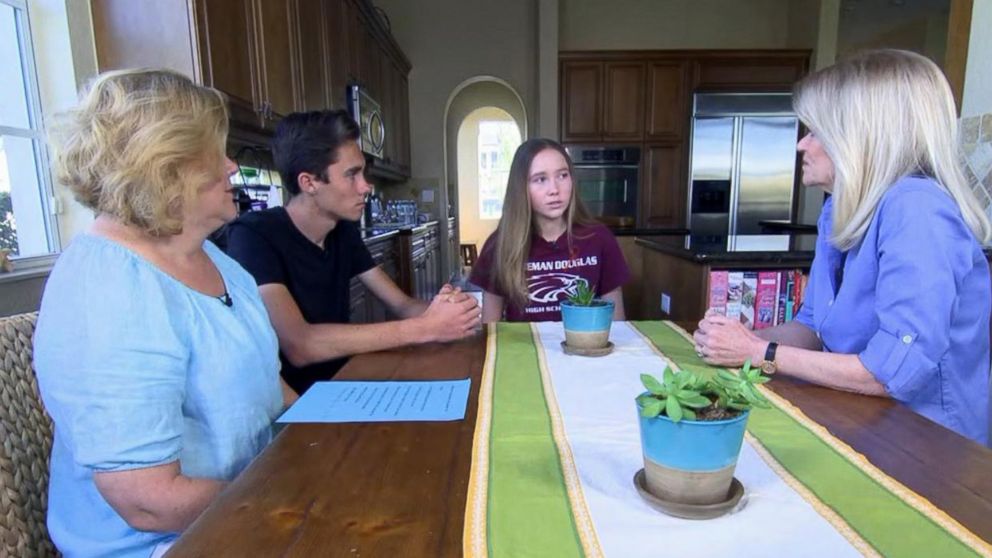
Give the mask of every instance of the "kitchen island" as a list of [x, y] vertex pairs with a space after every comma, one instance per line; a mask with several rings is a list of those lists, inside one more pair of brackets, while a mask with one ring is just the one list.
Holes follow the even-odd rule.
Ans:
[[667, 235], [638, 236], [634, 243], [640, 250], [641, 261], [633, 263], [640, 266], [639, 280], [634, 281], [625, 289], [640, 301], [631, 319], [668, 319], [687, 327], [694, 326], [707, 310], [710, 281], [710, 272], [720, 270], [802, 270], [807, 273], [812, 262], [817, 235], [804, 233], [773, 235], [702, 236], [683, 235], [679, 236]]

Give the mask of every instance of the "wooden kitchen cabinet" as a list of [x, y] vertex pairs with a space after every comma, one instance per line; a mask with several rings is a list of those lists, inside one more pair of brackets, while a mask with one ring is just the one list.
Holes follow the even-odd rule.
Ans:
[[571, 142], [621, 141], [640, 140], [643, 135], [644, 93], [645, 67], [641, 62], [623, 62], [611, 63], [576, 61], [562, 63], [561, 84], [562, 105], [561, 110], [563, 140]]
[[[350, 315], [352, 323], [379, 323], [395, 318], [382, 301], [367, 289], [359, 279], [355, 278], [350, 282]], [[374, 262], [395, 282], [399, 283], [399, 271], [397, 243], [397, 236], [391, 236], [384, 239], [378, 239], [365, 242]]]
[[[199, 0], [194, 3], [194, 23], [202, 59], [193, 61], [192, 51], [185, 60], [192, 67], [199, 65], [202, 83], [222, 91], [227, 95], [232, 119], [253, 122], [259, 118], [260, 113], [254, 76], [254, 63], [250, 46], [253, 36], [250, 4], [245, 0]], [[92, 4], [95, 38], [98, 50], [99, 71], [131, 67], [157, 67], [154, 50], [136, 49], [129, 39], [133, 38], [127, 29], [117, 29], [113, 37], [127, 40], [128, 44], [122, 44], [117, 48], [100, 48], [109, 34], [100, 33], [101, 28], [96, 25], [97, 14], [101, 13], [113, 18], [126, 15], [120, 12], [138, 12], [128, 0], [94, 0]], [[162, 25], [154, 17], [141, 21], [139, 29], [131, 29], [134, 33], [147, 31], [152, 25]], [[184, 12], [182, 8], [185, 2], [172, 1], [160, 5]], [[126, 25], [138, 23], [132, 20], [121, 24]], [[141, 17], [136, 13], [131, 13], [129, 17]], [[188, 74], [184, 68], [173, 68]]]
[[436, 222], [421, 226], [400, 237], [400, 287], [410, 296], [423, 300], [431, 300], [442, 285], [439, 231], [439, 225]]
[[781, 91], [786, 92], [791, 91], [793, 84], [808, 72], [809, 54], [805, 51], [785, 51], [776, 53], [752, 54], [745, 52], [735, 52], [716, 54], [695, 60], [696, 70], [694, 91]]
[[137, 9], [131, 0], [92, 0], [91, 9], [99, 70], [141, 67], [166, 67], [188, 75], [198, 82], [218, 89], [228, 96], [233, 127], [270, 128], [281, 115], [297, 109], [296, 58], [291, 38], [295, 2], [269, 2], [265, 0], [162, 0]]
[[669, 61], [650, 61], [647, 66], [647, 94], [646, 137], [650, 140], [681, 140], [690, 117], [688, 103], [689, 92], [688, 63], [682, 60], [673, 60]]
[[299, 57], [299, 80], [302, 111], [319, 110], [333, 104], [329, 92], [334, 82], [330, 72], [334, 65], [328, 63], [329, 54], [327, 42], [335, 21], [332, 16], [334, 8], [331, 1], [317, 0], [298, 0], [297, 11], [299, 33], [296, 34]]
[[346, 108], [346, 90], [348, 83], [352, 80], [350, 70], [351, 54], [349, 37], [350, 13], [350, 0], [322, 0], [325, 11], [325, 18], [326, 24], [324, 33], [327, 57], [323, 63], [328, 68], [326, 85], [327, 101], [325, 106], [336, 108]]
[[683, 228], [686, 222], [687, 188], [683, 143], [679, 142], [665, 145], [649, 145], [645, 147], [642, 168], [642, 185], [639, 202], [639, 223], [642, 228]]
[[607, 141], [639, 141], [643, 138], [645, 84], [645, 64], [638, 62], [629, 63], [623, 62], [609, 62], [604, 64], [604, 98], [602, 140]]
[[581, 141], [597, 141], [601, 139], [602, 105], [602, 79], [603, 65], [598, 62], [562, 62], [560, 71], [561, 121], [562, 141], [583, 142]]
[[163, 67], [173, 69], [225, 93], [229, 101], [232, 137], [238, 136], [252, 144], [265, 143], [281, 117], [295, 111], [346, 107], [346, 86], [355, 83], [362, 85], [383, 107], [388, 126], [386, 160], [377, 166], [392, 180], [404, 180], [410, 173], [408, 73], [411, 65], [368, 0], [156, 0], [136, 9], [133, 0], [90, 0], [99, 71], [137, 67]]
[[259, 93], [257, 98], [261, 100], [261, 127], [272, 130], [282, 117], [304, 107], [299, 92], [300, 85], [299, 72], [299, 54], [296, 43], [301, 34], [297, 29], [296, 14], [297, 1], [273, 2], [269, 0], [254, 0], [252, 3], [255, 14], [254, 20], [258, 83]]

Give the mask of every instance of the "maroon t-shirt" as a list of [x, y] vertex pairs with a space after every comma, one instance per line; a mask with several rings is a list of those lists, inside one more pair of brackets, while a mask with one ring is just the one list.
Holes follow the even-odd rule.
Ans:
[[[584, 282], [592, 288], [597, 296], [601, 296], [623, 285], [629, 280], [630, 274], [622, 253], [612, 233], [603, 225], [596, 224], [587, 226], [575, 225], [570, 247], [567, 232], [552, 243], [535, 234], [532, 239], [526, 272], [529, 295], [527, 305], [521, 309], [507, 300], [506, 317], [508, 321], [561, 321], [560, 302], [575, 292], [579, 282]], [[470, 275], [470, 282], [489, 292], [506, 297], [496, 286], [493, 261], [495, 257], [497, 232], [487, 240]]]

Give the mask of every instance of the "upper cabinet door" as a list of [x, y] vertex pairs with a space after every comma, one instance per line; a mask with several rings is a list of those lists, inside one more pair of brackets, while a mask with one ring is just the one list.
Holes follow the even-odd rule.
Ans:
[[330, 98], [330, 69], [334, 66], [329, 63], [326, 48], [327, 26], [334, 24], [334, 20], [328, 16], [324, 0], [297, 0], [298, 27], [299, 32], [295, 34], [298, 41], [300, 68], [300, 80], [302, 107], [306, 111], [323, 109], [333, 102]]
[[336, 109], [343, 109], [346, 105], [346, 90], [349, 80], [350, 48], [348, 36], [349, 14], [348, 0], [324, 0], [326, 23], [326, 39], [329, 69], [328, 75], [329, 79], [328, 84], [329, 100], [330, 106]]
[[602, 84], [603, 64], [599, 62], [563, 62], [561, 69], [561, 121], [562, 137], [564, 141], [600, 140], [602, 136], [602, 125], [603, 89]]
[[260, 102], [259, 93], [254, 87], [253, 72], [253, 24], [248, 0], [196, 0], [195, 4], [201, 69], [204, 84], [220, 90], [228, 96], [232, 119], [246, 121], [254, 119]]
[[674, 61], [653, 61], [648, 64], [648, 95], [646, 129], [648, 139], [666, 139], [677, 140], [682, 139], [687, 118], [687, 62], [676, 60]]
[[695, 90], [770, 91], [790, 91], [794, 83], [807, 73], [809, 57], [808, 51], [794, 51], [759, 56], [743, 54], [732, 56], [705, 57], [698, 59], [695, 86]]
[[609, 141], [641, 140], [643, 136], [644, 113], [645, 67], [644, 63], [608, 62], [604, 64], [605, 82], [605, 96], [603, 122], [603, 139]]
[[263, 111], [263, 124], [267, 127], [271, 126], [281, 117], [297, 110], [297, 93], [298, 55], [292, 38], [294, 2], [273, 2], [269, 0], [256, 0], [255, 5], [257, 17], [260, 86], [265, 100], [269, 104]]

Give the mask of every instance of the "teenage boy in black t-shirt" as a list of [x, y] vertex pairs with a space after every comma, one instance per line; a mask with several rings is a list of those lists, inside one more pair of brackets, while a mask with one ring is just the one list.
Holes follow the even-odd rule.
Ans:
[[[300, 394], [316, 381], [329, 379], [345, 364], [347, 356], [418, 343], [455, 340], [471, 335], [481, 319], [476, 299], [445, 285], [430, 303], [407, 296], [373, 261], [360, 236], [357, 223], [364, 209], [365, 196], [372, 190], [364, 177], [365, 159], [358, 146], [359, 128], [345, 111], [322, 111], [290, 114], [280, 122], [272, 142], [275, 164], [291, 197], [286, 207], [246, 214], [228, 227], [228, 253], [254, 275], [278, 338], [283, 365], [282, 374], [288, 384]], [[355, 276], [401, 320], [372, 324], [349, 324], [349, 283]]]

